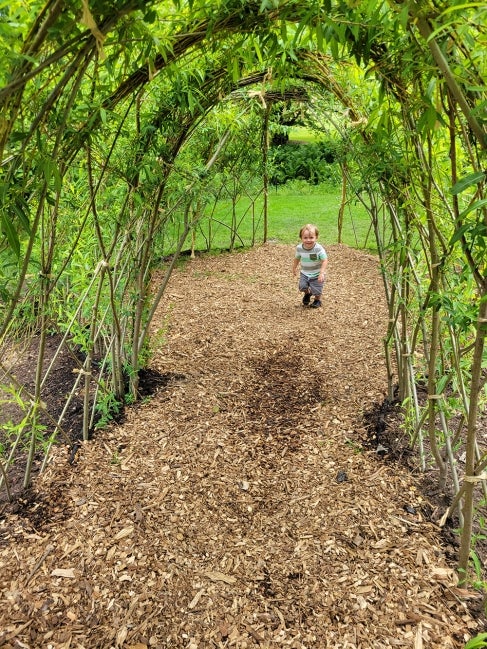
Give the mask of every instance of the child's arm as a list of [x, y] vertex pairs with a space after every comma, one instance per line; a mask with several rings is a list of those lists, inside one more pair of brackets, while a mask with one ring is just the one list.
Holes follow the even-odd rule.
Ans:
[[300, 261], [300, 259], [298, 258], [294, 258], [292, 270], [294, 277], [297, 273], [298, 268]]
[[328, 258], [325, 258], [322, 262], [320, 270], [320, 275], [319, 273], [318, 279], [320, 282], [324, 282], [325, 279], [326, 269], [328, 262]]

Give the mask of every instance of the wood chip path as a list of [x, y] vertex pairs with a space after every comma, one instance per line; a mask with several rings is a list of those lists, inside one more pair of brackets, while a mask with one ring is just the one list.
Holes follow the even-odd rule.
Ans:
[[330, 263], [323, 309], [303, 309], [291, 271], [293, 246], [270, 243], [250, 251], [192, 259], [174, 273], [154, 323], [152, 366], [167, 379], [153, 397], [128, 411], [125, 423], [111, 426], [82, 447], [73, 466], [68, 464], [66, 448], [56, 448], [49, 468], [35, 483], [37, 519], [11, 515], [0, 522], [0, 647], [75, 649], [217, 648], [372, 649], [395, 647], [443, 649], [460, 648], [478, 627], [467, 606], [471, 593], [459, 589], [436, 527], [421, 515], [422, 497], [414, 477], [361, 447], [363, 413], [385, 397], [386, 386], [382, 339], [387, 322], [382, 283], [374, 257], [342, 246], [329, 246]]

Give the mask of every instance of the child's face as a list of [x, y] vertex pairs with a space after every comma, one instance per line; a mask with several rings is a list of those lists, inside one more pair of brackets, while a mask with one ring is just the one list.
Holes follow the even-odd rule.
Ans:
[[302, 236], [301, 239], [304, 247], [308, 249], [312, 248], [315, 244], [317, 240], [316, 234], [312, 231], [307, 229], [302, 232]]

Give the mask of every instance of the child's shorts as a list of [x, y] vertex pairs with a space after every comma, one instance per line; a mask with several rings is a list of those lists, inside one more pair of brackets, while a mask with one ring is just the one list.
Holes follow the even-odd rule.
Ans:
[[319, 281], [318, 278], [310, 278], [300, 272], [299, 285], [299, 291], [302, 292], [309, 290], [313, 296], [318, 296], [322, 294], [324, 283]]

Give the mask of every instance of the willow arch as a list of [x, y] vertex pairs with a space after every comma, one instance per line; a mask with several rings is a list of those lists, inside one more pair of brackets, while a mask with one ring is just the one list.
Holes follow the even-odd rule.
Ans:
[[[425, 441], [437, 466], [441, 486], [452, 480], [464, 520], [460, 567], [467, 569], [474, 514], [474, 485], [481, 480], [486, 461], [476, 436], [478, 411], [485, 392], [484, 347], [487, 314], [485, 161], [486, 135], [481, 116], [485, 103], [485, 11], [476, 4], [421, 7], [415, 1], [398, 3], [236, 2], [205, 3], [83, 2], [82, 17], [77, 6], [54, 1], [25, 17], [26, 32], [9, 34], [18, 44], [4, 60], [0, 104], [3, 116], [0, 125], [2, 255], [8, 272], [2, 276], [3, 315], [0, 336], [5, 343], [21, 334], [15, 328], [20, 307], [35, 303], [34, 319], [41, 333], [35, 393], [25, 396], [5, 365], [10, 387], [30, 403], [17, 440], [29, 436], [31, 453], [24, 484], [30, 482], [30, 464], [38, 444], [38, 425], [42, 402], [44, 336], [52, 329], [80, 341], [86, 354], [76, 386], [85, 383], [84, 436], [92, 429], [96, 405], [125, 397], [127, 376], [136, 395], [138, 370], [144, 365], [148, 324], [173, 267], [170, 263], [158, 295], [150, 293], [150, 278], [158, 253], [154, 240], [178, 218], [183, 226], [174, 245], [173, 263], [199, 213], [194, 201], [232, 134], [231, 119], [220, 116], [206, 147], [199, 151], [195, 172], [180, 189], [172, 174], [181, 151], [209, 114], [238, 88], [252, 88], [256, 102], [265, 102], [266, 93], [298, 80], [334, 95], [347, 112], [341, 126], [350, 159], [361, 159], [365, 181], [358, 194], [366, 197], [381, 254], [385, 290], [390, 308], [390, 327], [385, 337], [390, 392], [397, 379], [401, 399], [408, 405], [412, 438], [423, 450]], [[455, 394], [460, 425], [454, 432], [447, 422], [450, 390]], [[427, 376], [428, 406], [422, 409], [417, 397], [418, 372]], [[90, 378], [95, 351], [101, 358], [102, 375], [92, 395]], [[457, 473], [455, 448], [462, 441], [467, 449], [464, 475]], [[465, 310], [453, 298], [459, 291], [469, 296]], [[378, 225], [381, 219], [390, 225], [386, 240]], [[62, 434], [62, 421], [56, 421], [53, 435]]]

